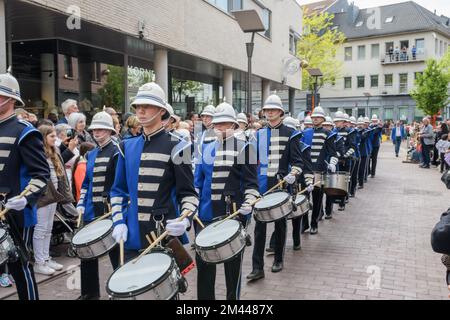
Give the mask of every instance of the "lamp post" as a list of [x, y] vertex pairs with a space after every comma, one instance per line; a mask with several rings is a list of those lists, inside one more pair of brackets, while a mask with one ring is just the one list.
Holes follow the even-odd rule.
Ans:
[[316, 99], [318, 92], [318, 83], [319, 77], [322, 77], [323, 75], [322, 71], [318, 68], [311, 68], [307, 70], [310, 76], [315, 78], [314, 86], [314, 90], [312, 98], [312, 111], [314, 111], [316, 104]]
[[263, 23], [256, 10], [242, 10], [238, 11], [233, 11], [232, 13], [237, 21], [240, 27], [244, 33], [251, 33], [251, 41], [246, 44], [246, 48], [248, 61], [247, 84], [247, 113], [252, 113], [252, 59], [254, 51], [254, 44], [255, 34], [258, 32], [262, 32], [266, 30], [266, 28]]
[[366, 113], [368, 117], [370, 113], [369, 106], [370, 99], [372, 96], [370, 93], [366, 92], [364, 94], [367, 98], [367, 104]]

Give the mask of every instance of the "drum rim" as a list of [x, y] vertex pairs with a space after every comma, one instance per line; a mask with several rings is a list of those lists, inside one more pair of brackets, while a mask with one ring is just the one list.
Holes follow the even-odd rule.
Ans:
[[[197, 237], [196, 238], [194, 241], [194, 243], [196, 251], [197, 251], [197, 248], [201, 248], [203, 251], [208, 250], [212, 250], [217, 249], [224, 246], [225, 245], [230, 243], [236, 239], [242, 231], [243, 227], [242, 223], [239, 221], [235, 219], [232, 220], [238, 222], [240, 227], [239, 228], [238, 232], [235, 234], [229, 239], [223, 242], [219, 245], [217, 245], [206, 247], [201, 247], [197, 245], [196, 241]], [[219, 222], [221, 221], [218, 221], [215, 223]]]
[[270, 207], [269, 207], [262, 209], [257, 209], [255, 205], [254, 210], [254, 211], [258, 212], [269, 211], [280, 207], [284, 205], [290, 201], [290, 200], [292, 201], [291, 197], [288, 192], [282, 191], [275, 191], [266, 195], [266, 196], [271, 195], [277, 193], [283, 193], [288, 195], [287, 199], [277, 205]]
[[[261, 220], [257, 218], [259, 212], [260, 213], [275, 210], [280, 208], [283, 206], [288, 204], [290, 202], [288, 201], [283, 204], [273, 208], [272, 209], [260, 210], [256, 212], [255, 212], [254, 216], [256, 221], [263, 223], [271, 223], [280, 221], [287, 218], [292, 212], [292, 211], [288, 214], [282, 217], [275, 220]], [[293, 208], [294, 204], [292, 201], [291, 197], [289, 197], [288, 200], [291, 199], [291, 205]]]
[[3, 236], [0, 236], [0, 242], [2, 242], [6, 240], [9, 235], [8, 230], [6, 228], [0, 227], [0, 230], [3, 230], [4, 232]]
[[242, 254], [245, 250], [246, 247], [244, 242], [244, 244], [241, 250], [240, 250], [235, 254], [231, 257], [225, 260], [223, 260], [219, 262], [210, 262], [203, 260], [201, 256], [200, 257], [205, 264], [212, 265], [217, 265], [224, 264], [233, 260], [240, 254]]
[[72, 238], [72, 243], [73, 247], [78, 248], [88, 247], [89, 246], [99, 242], [99, 241], [103, 240], [109, 236], [110, 235], [111, 235], [114, 229], [114, 225], [102, 236], [95, 239], [87, 243], [81, 244], [77, 244], [73, 243], [73, 240], [79, 232], [81, 232], [83, 229], [92, 224], [89, 224], [77, 231]]
[[[292, 202], [297, 206], [301, 205], [303, 202], [309, 201], [307, 197], [303, 195], [297, 195], [295, 201]], [[304, 199], [305, 200], [297, 204], [297, 200], [299, 197], [303, 197]]]
[[169, 268], [159, 279], [152, 283], [140, 289], [135, 290], [128, 293], [118, 293], [114, 292], [109, 288], [109, 284], [113, 276], [121, 269], [128, 264], [133, 262], [135, 259], [131, 260], [127, 263], [117, 269], [113, 273], [108, 279], [106, 285], [106, 290], [109, 295], [115, 298], [130, 298], [138, 296], [148, 292], [161, 284], [168, 278], [175, 268], [175, 261], [173, 257], [167, 253], [158, 251], [160, 252], [152, 252], [146, 255], [157, 253], [168, 255], [171, 260], [171, 263]]

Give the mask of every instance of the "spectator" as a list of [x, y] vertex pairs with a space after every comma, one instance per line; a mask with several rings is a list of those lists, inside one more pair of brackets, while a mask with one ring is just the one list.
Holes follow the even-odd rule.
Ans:
[[194, 124], [199, 121], [200, 121], [200, 118], [198, 114], [194, 112], [192, 112], [188, 115], [187, 120], [188, 120], [192, 121]]
[[397, 46], [394, 51], [395, 59], [395, 61], [399, 62], [397, 61], [399, 61], [400, 51], [399, 47]]
[[74, 195], [74, 199], [78, 202], [80, 198], [80, 195], [83, 182], [85, 178], [86, 172], [87, 161], [85, 157], [87, 153], [95, 148], [94, 144], [87, 142], [80, 144], [80, 155], [75, 161], [73, 168], [73, 173], [72, 182], [73, 180], [72, 190]]
[[430, 153], [433, 147], [434, 143], [434, 137], [433, 128], [430, 123], [430, 121], [428, 117], [427, 117], [423, 119], [423, 127], [419, 135], [420, 142], [422, 146], [422, 155], [423, 163], [420, 167], [422, 168], [429, 169], [431, 160], [430, 157]]
[[38, 120], [37, 116], [33, 113], [29, 113], [28, 118], [28, 122], [32, 124], [36, 129], [38, 125]]
[[62, 109], [64, 116], [63, 118], [59, 120], [58, 124], [68, 124], [68, 120], [70, 115], [73, 113], [78, 113], [79, 111], [78, 104], [77, 106], [77, 101], [70, 99], [68, 99], [62, 103]]
[[56, 111], [53, 111], [49, 113], [47, 119], [53, 123], [55, 125], [57, 125], [58, 121], [58, 116]]
[[85, 130], [86, 128], [86, 116], [80, 113], [74, 112], [76, 113], [73, 113], [69, 116], [68, 123], [75, 132], [79, 141], [79, 143], [88, 142], [96, 144], [95, 143], [95, 142], [90, 134]]
[[401, 51], [401, 61], [407, 61], [408, 59], [408, 55], [407, 53], [408, 51], [406, 47], [403, 47]]
[[141, 126], [138, 119], [135, 115], [133, 115], [129, 117], [128, 118], [125, 125], [125, 126], [127, 129], [127, 130], [123, 136], [123, 140], [128, 139], [135, 137], [139, 135], [141, 131]]
[[[38, 202], [37, 223], [34, 230], [33, 241], [34, 256], [35, 260], [34, 270], [36, 274], [51, 275], [62, 270], [63, 266], [53, 261], [50, 256], [50, 244], [52, 233], [54, 217], [56, 212], [57, 203], [58, 199], [56, 199], [54, 194], [48, 193], [52, 186], [54, 190], [58, 190], [58, 180], [64, 178], [66, 180], [63, 161], [57, 149], [56, 144], [57, 135], [54, 126], [45, 126], [38, 127], [43, 137], [44, 149], [50, 169], [50, 179], [47, 191]], [[39, 203], [50, 195], [45, 205]]]
[[72, 129], [71, 128], [68, 124], [59, 124], [55, 126], [57, 136], [57, 140], [56, 143], [57, 147], [60, 147], [61, 144], [66, 141], [68, 137], [67, 135], [67, 131]]
[[389, 59], [390, 57], [390, 62], [394, 61], [393, 60], [394, 50], [392, 46], [391, 46], [388, 51]]
[[415, 60], [416, 60], [417, 54], [417, 49], [414, 44], [411, 51], [412, 55], [412, 59]]
[[450, 151], [450, 134], [447, 133], [442, 135], [440, 140], [437, 142], [436, 147], [437, 148], [440, 155], [441, 162], [440, 167], [440, 172], [443, 173], [444, 171], [449, 169], [449, 165], [445, 163], [445, 157]]
[[[119, 115], [115, 110], [115, 109], [111, 107], [108, 107], [104, 108], [104, 111], [110, 115], [113, 119], [114, 121], [114, 119], [119, 123], [120, 123], [120, 119]], [[120, 132], [119, 130], [118, 132]]]
[[15, 108], [15, 112], [17, 116], [17, 118], [23, 120], [28, 121], [29, 119], [29, 114], [25, 109], [21, 108], [17, 108], [16, 110]]
[[397, 121], [397, 123], [395, 127], [394, 127], [392, 131], [391, 138], [392, 141], [395, 146], [395, 151], [396, 157], [399, 157], [399, 153], [401, 145], [401, 144], [405, 139], [406, 141], [406, 132], [403, 124], [401, 121]]

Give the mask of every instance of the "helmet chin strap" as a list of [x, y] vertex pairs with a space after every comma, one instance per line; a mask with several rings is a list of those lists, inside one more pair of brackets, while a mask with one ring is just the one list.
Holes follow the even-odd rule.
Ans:
[[159, 116], [160, 116], [159, 111], [157, 114], [150, 119], [144, 122], [140, 122], [140, 124], [144, 126], [150, 124]]
[[2, 107], [11, 101], [11, 98], [8, 98], [8, 99], [1, 104], [0, 105], [0, 109]]

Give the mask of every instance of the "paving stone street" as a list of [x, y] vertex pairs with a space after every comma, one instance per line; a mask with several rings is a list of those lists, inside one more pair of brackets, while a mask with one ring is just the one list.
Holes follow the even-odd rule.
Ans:
[[[292, 250], [292, 240], [289, 232], [285, 257], [285, 268], [283, 272], [276, 274], [271, 273], [272, 257], [266, 257], [266, 278], [255, 283], [247, 284], [244, 277], [251, 271], [251, 248], [247, 248], [243, 266], [242, 299], [247, 300], [281, 299], [362, 300], [447, 299], [448, 292], [444, 277], [445, 271], [440, 261], [441, 256], [432, 252], [430, 241], [430, 233], [440, 216], [449, 206], [448, 192], [440, 180], [440, 175], [437, 169], [420, 169], [417, 165], [401, 163], [407, 154], [404, 148], [400, 158], [395, 158], [392, 143], [386, 142], [380, 151], [378, 172], [375, 179], [370, 179], [364, 190], [358, 192], [356, 198], [352, 200], [344, 213], [335, 211], [333, 220], [320, 222], [319, 235], [302, 235], [302, 251], [296, 252]], [[79, 296], [77, 276], [79, 269], [75, 267], [74, 273], [66, 272], [41, 284], [39, 288], [41, 300], [73, 300]], [[196, 299], [196, 269], [188, 275], [189, 291], [180, 298], [186, 300]], [[219, 265], [216, 288], [217, 298], [225, 299], [225, 285], [223, 267]], [[108, 259], [101, 259], [101, 273], [102, 288], [111, 272]], [[0, 297], [17, 300], [13, 289], [0, 289]], [[79, 261], [75, 259], [63, 258], [57, 260], [67, 265], [75, 266]], [[103, 289], [103, 300], [108, 298]], [[252, 234], [254, 224], [250, 228]], [[273, 227], [268, 232], [269, 237]]]

